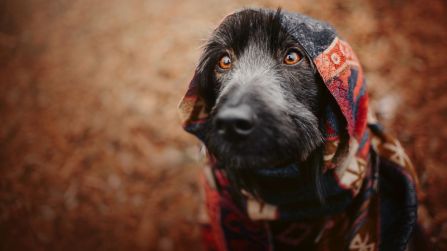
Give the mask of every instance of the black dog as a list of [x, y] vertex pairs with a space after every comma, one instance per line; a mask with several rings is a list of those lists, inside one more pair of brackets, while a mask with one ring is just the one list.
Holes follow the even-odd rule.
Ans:
[[[199, 66], [199, 92], [206, 102], [206, 108], [211, 115], [206, 127], [205, 145], [221, 164], [231, 170], [231, 176], [237, 184], [247, 184], [249, 176], [242, 169], [282, 166], [292, 162], [306, 160], [313, 151], [323, 143], [318, 119], [326, 102], [324, 85], [301, 45], [292, 37], [281, 23], [281, 11], [269, 13], [248, 10], [243, 13], [229, 17], [215, 32], [206, 45]], [[244, 188], [253, 192], [253, 183]], [[322, 170], [319, 168], [313, 168], [308, 171]]]
[[239, 168], [251, 168], [282, 165], [289, 161], [303, 160], [322, 143], [322, 136], [319, 130], [318, 117], [320, 113], [320, 99], [322, 82], [300, 45], [281, 25], [280, 12], [266, 14], [253, 11], [247, 11], [242, 15], [231, 16], [216, 30], [206, 46], [199, 66], [201, 79], [199, 92], [204, 97], [211, 116], [208, 132], [205, 142], [209, 150], [227, 165]]
[[180, 106], [185, 117], [184, 128], [199, 137], [204, 143], [209, 153], [210, 167], [206, 169], [208, 210], [211, 221], [212, 245], [221, 250], [404, 250], [415, 224], [416, 214], [415, 176], [411, 165], [397, 141], [383, 132], [380, 126], [372, 123], [367, 128], [368, 100], [362, 70], [356, 56], [349, 45], [337, 37], [335, 30], [327, 24], [299, 14], [248, 9], [227, 16], [207, 42], [189, 89]]

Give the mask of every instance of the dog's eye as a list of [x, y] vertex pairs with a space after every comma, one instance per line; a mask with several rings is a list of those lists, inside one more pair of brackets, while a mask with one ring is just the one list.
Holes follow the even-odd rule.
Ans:
[[219, 61], [218, 66], [222, 69], [226, 70], [230, 68], [232, 64], [231, 59], [228, 55], [224, 55]]
[[299, 62], [302, 58], [301, 54], [295, 50], [289, 50], [285, 56], [283, 62], [288, 65], [293, 65]]

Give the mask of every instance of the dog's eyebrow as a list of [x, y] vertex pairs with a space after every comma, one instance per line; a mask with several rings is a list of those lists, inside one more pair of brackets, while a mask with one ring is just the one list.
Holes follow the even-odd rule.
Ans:
[[286, 38], [285, 34], [286, 34], [282, 24], [282, 17], [283, 19], [281, 8], [278, 8], [276, 12], [268, 11], [262, 11], [251, 9], [247, 9], [237, 13], [227, 16], [219, 26], [213, 32], [209, 41], [205, 46], [205, 50], [211, 51], [215, 44], [225, 48], [232, 48], [237, 56], [245, 48], [250, 39], [261, 39], [260, 36], [263, 36], [262, 40], [267, 41], [266, 45], [273, 51], [281, 45], [282, 41]]
[[287, 28], [283, 24], [283, 16], [281, 8], [277, 8], [276, 12], [271, 11], [263, 13], [252, 9], [248, 9], [225, 17], [221, 24], [214, 30], [211, 36], [203, 46], [203, 52], [197, 68], [201, 71], [205, 71], [209, 67], [215, 64], [218, 60], [230, 48], [237, 58], [244, 50], [251, 39], [257, 39], [264, 41], [264, 45], [272, 51], [272, 53], [276, 53], [280, 50], [284, 50], [286, 46], [298, 45], [299, 50], [303, 53], [310, 62], [313, 72], [316, 73], [317, 71], [309, 55], [300, 43], [292, 36]]

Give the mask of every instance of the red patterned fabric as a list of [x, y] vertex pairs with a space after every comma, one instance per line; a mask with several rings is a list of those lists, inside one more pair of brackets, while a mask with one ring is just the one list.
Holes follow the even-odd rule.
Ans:
[[[232, 196], [232, 186], [225, 177], [225, 168], [219, 168], [210, 157], [210, 165], [206, 167], [206, 196], [211, 235], [206, 235], [210, 249], [227, 250], [282, 250], [292, 248], [299, 250], [352, 250], [356, 251], [369, 250], [405, 250], [406, 246], [416, 222], [417, 204], [416, 192], [417, 180], [414, 169], [397, 140], [386, 134], [382, 128], [372, 120], [368, 121], [368, 98], [363, 71], [358, 59], [349, 44], [339, 38], [332, 27], [324, 23], [296, 13], [283, 13], [283, 23], [306, 51], [322, 78], [325, 85], [336, 101], [329, 105], [323, 118], [320, 118], [325, 126], [324, 163], [322, 182], [329, 194], [324, 205], [316, 203], [304, 204], [297, 199], [297, 203], [288, 206], [268, 204], [246, 193], [245, 200], [241, 203], [236, 202]], [[179, 106], [185, 130], [202, 138], [202, 125], [208, 118], [203, 101], [198, 95], [195, 75], [187, 92]], [[291, 174], [296, 174], [297, 166], [288, 166], [283, 169]], [[341, 142], [349, 142], [347, 151], [341, 148]], [[348, 128], [341, 128], [344, 123]], [[300, 185], [297, 179], [296, 187]]]

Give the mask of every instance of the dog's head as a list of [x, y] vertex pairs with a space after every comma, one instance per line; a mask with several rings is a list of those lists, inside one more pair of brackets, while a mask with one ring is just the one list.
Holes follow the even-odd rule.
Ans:
[[322, 135], [319, 129], [319, 116], [322, 105], [323, 95], [322, 81], [306, 52], [283, 24], [281, 11], [271, 12], [259, 10], [243, 10], [227, 17], [213, 33], [206, 45], [198, 67], [197, 75], [200, 96], [204, 98], [207, 111], [210, 115], [205, 126], [204, 142], [211, 153], [223, 164], [235, 168], [255, 168], [279, 166], [306, 159], [322, 142]]
[[[301, 14], [260, 9], [247, 9], [227, 16], [212, 34], [207, 43], [187, 92], [180, 104], [180, 109], [185, 129], [199, 137], [206, 145], [215, 166], [225, 168], [227, 176], [236, 187], [260, 189], [263, 180], [269, 180], [273, 177], [293, 178], [290, 187], [281, 185], [284, 191], [296, 189], [296, 183], [305, 190], [310, 185], [320, 191], [319, 181], [335, 188], [330, 191], [349, 191], [348, 197], [358, 193], [360, 184], [352, 173], [364, 174], [365, 168], [358, 170], [368, 160], [369, 138], [366, 123], [368, 108], [368, 98], [362, 69], [355, 54], [348, 43], [338, 38], [336, 31], [329, 25]], [[269, 198], [259, 193], [260, 197]], [[309, 175], [316, 179], [308, 179]]]

